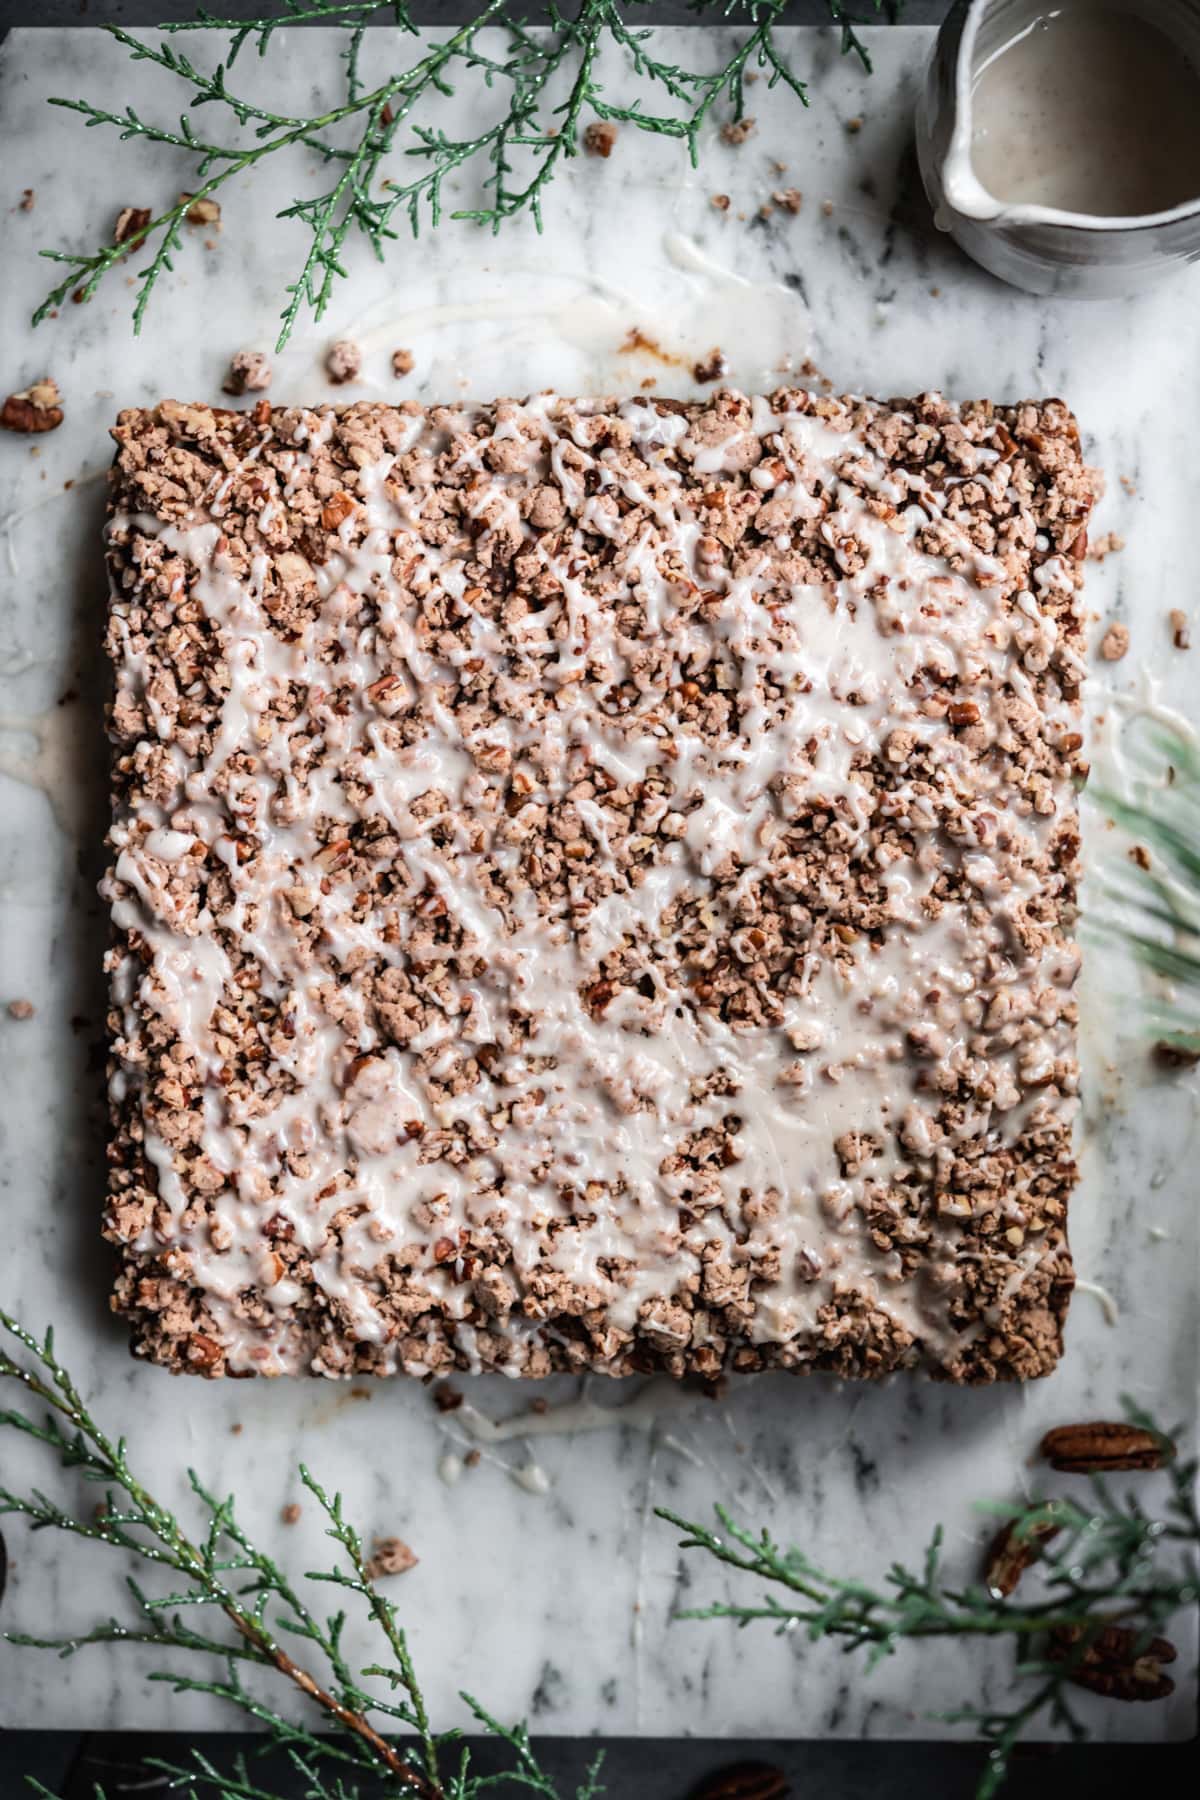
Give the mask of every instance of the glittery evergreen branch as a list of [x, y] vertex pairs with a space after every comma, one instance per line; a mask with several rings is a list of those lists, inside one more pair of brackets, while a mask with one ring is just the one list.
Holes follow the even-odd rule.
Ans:
[[[102, 1504], [79, 1516], [37, 1487], [21, 1493], [0, 1485], [0, 1512], [112, 1548], [150, 1566], [156, 1591], [130, 1577], [130, 1616], [51, 1636], [6, 1632], [7, 1643], [70, 1657], [86, 1646], [140, 1644], [162, 1651], [170, 1663], [150, 1676], [180, 1692], [207, 1692], [266, 1728], [264, 1743], [286, 1755], [313, 1800], [360, 1800], [364, 1780], [390, 1800], [473, 1800], [500, 1788], [566, 1800], [540, 1767], [524, 1726], [504, 1726], [476, 1700], [463, 1696], [480, 1726], [507, 1746], [508, 1761], [500, 1772], [477, 1774], [459, 1733], [433, 1730], [396, 1606], [374, 1586], [360, 1537], [340, 1504], [302, 1467], [300, 1479], [327, 1519], [326, 1534], [341, 1552], [338, 1565], [303, 1578], [341, 1588], [379, 1628], [384, 1660], [357, 1670], [344, 1649], [345, 1610], [324, 1614], [269, 1552], [254, 1543], [237, 1520], [234, 1500], [214, 1495], [193, 1472], [188, 1477], [204, 1526], [193, 1534], [151, 1494], [130, 1463], [126, 1443], [105, 1435], [55, 1354], [52, 1333], [40, 1342], [0, 1311], [0, 1377], [23, 1388], [31, 1409], [0, 1409], [0, 1423], [42, 1444], [65, 1472], [103, 1490]], [[1072, 1699], [1077, 1686], [1127, 1699], [1160, 1699], [1172, 1689], [1162, 1667], [1175, 1650], [1160, 1634], [1175, 1616], [1200, 1602], [1200, 1521], [1196, 1501], [1197, 1463], [1177, 1457], [1174, 1439], [1126, 1402], [1127, 1417], [1167, 1476], [1158, 1511], [1094, 1478], [1085, 1499], [1067, 1494], [986, 1508], [1019, 1566], [1011, 1583], [996, 1584], [995, 1542], [985, 1578], [965, 1583], [947, 1574], [940, 1526], [915, 1568], [897, 1561], [880, 1583], [821, 1568], [804, 1552], [744, 1527], [720, 1507], [715, 1530], [660, 1511], [683, 1535], [683, 1548], [702, 1550], [738, 1573], [773, 1584], [761, 1600], [717, 1603], [682, 1615], [687, 1618], [769, 1624], [864, 1655], [867, 1670], [911, 1643], [972, 1638], [1007, 1642], [1016, 1652], [1012, 1705], [965, 1706], [946, 1717], [975, 1725], [990, 1749], [979, 1800], [997, 1792], [1017, 1741], [1047, 1724], [1086, 1734]], [[245, 1761], [226, 1774], [195, 1750], [154, 1764], [174, 1791], [226, 1800], [279, 1800]], [[298, 1690], [310, 1704], [307, 1724], [284, 1717], [269, 1696], [280, 1681]], [[594, 1800], [601, 1792], [597, 1762], [574, 1799]]]
[[[715, 1530], [660, 1508], [659, 1515], [684, 1533], [681, 1548], [701, 1550], [738, 1573], [774, 1584], [760, 1600], [720, 1602], [681, 1613], [683, 1619], [729, 1619], [743, 1627], [766, 1621], [778, 1634], [803, 1632], [810, 1641], [831, 1640], [846, 1652], [861, 1653], [868, 1671], [909, 1643], [974, 1638], [1008, 1641], [1015, 1653], [1013, 1704], [982, 1708], [969, 1704], [941, 1717], [974, 1725], [990, 1750], [976, 1800], [987, 1800], [1001, 1788], [1015, 1743], [1041, 1726], [1064, 1728], [1076, 1739], [1087, 1735], [1072, 1698], [1080, 1685], [1123, 1698], [1159, 1698], [1171, 1690], [1157, 1663], [1174, 1649], [1157, 1635], [1174, 1616], [1200, 1603], [1200, 1522], [1196, 1502], [1197, 1463], [1171, 1457], [1163, 1509], [1152, 1515], [1134, 1492], [1120, 1498], [1105, 1481], [1093, 1477], [1087, 1501], [1066, 1497], [1036, 1499], [1023, 1507], [988, 1506], [1011, 1542], [1036, 1546], [1036, 1570], [1024, 1578], [1036, 1594], [1015, 1600], [981, 1579], [963, 1584], [944, 1567], [942, 1527], [936, 1528], [918, 1565], [894, 1563], [880, 1583], [820, 1568], [800, 1549], [781, 1546], [765, 1531], [751, 1531], [718, 1506]], [[1126, 1416], [1166, 1446], [1173, 1441], [1127, 1401]], [[1114, 1627], [1117, 1649], [1109, 1655]]]
[[[342, 1554], [338, 1566], [306, 1575], [303, 1581], [333, 1585], [363, 1607], [380, 1633], [385, 1660], [360, 1671], [351, 1665], [342, 1641], [348, 1613], [321, 1611], [269, 1552], [254, 1544], [238, 1521], [233, 1498], [213, 1495], [193, 1471], [188, 1478], [203, 1526], [193, 1533], [150, 1493], [130, 1463], [125, 1439], [110, 1439], [93, 1418], [70, 1374], [55, 1357], [52, 1332], [40, 1342], [0, 1310], [0, 1377], [23, 1388], [31, 1409], [0, 1408], [0, 1423], [44, 1445], [63, 1470], [103, 1491], [93, 1512], [79, 1516], [37, 1487], [21, 1493], [0, 1484], [0, 1515], [22, 1515], [36, 1531], [58, 1531], [108, 1546], [146, 1565], [158, 1579], [154, 1591], [128, 1576], [129, 1616], [50, 1636], [5, 1632], [7, 1643], [70, 1657], [88, 1646], [141, 1644], [168, 1654], [170, 1664], [149, 1676], [175, 1691], [211, 1694], [267, 1729], [267, 1743], [282, 1750], [306, 1782], [311, 1800], [357, 1800], [363, 1779], [393, 1800], [474, 1800], [496, 1789], [567, 1800], [541, 1769], [523, 1725], [505, 1726], [469, 1695], [462, 1696], [482, 1728], [508, 1745], [509, 1761], [500, 1773], [476, 1774], [459, 1732], [434, 1732], [398, 1612], [372, 1581], [361, 1537], [344, 1516], [340, 1496], [328, 1494], [303, 1466], [300, 1479], [327, 1519], [326, 1533]], [[195, 1750], [178, 1761], [155, 1761], [170, 1786], [189, 1795], [214, 1794], [221, 1800], [277, 1800], [242, 1765], [226, 1776]], [[309, 1704], [310, 1722], [298, 1725], [278, 1711], [269, 1694], [282, 1683], [297, 1690]], [[593, 1800], [601, 1791], [597, 1761], [574, 1800]]]
[[[482, 198], [447, 215], [495, 229], [526, 212], [541, 231], [545, 193], [564, 161], [579, 153], [583, 128], [594, 119], [678, 140], [696, 163], [702, 134], [718, 112], [742, 119], [747, 75], [760, 75], [807, 107], [809, 93], [776, 34], [786, 0], [692, 0], [696, 13], [743, 29], [725, 59], [695, 71], [657, 54], [655, 33], [631, 18], [652, 18], [655, 0], [577, 0], [573, 6], [546, 5], [525, 15], [506, 0], [487, 0], [475, 17], [446, 36], [419, 29], [404, 0], [286, 0], [272, 12], [246, 22], [202, 12], [186, 25], [167, 25], [154, 39], [107, 27], [135, 64], [150, 63], [190, 89], [189, 108], [167, 122], [147, 118], [133, 101], [115, 110], [84, 98], [55, 98], [50, 103], [80, 114], [87, 124], [181, 152], [192, 159], [191, 190], [139, 227], [132, 242], [100, 244], [95, 250], [42, 250], [66, 272], [33, 315], [39, 323], [71, 297], [88, 301], [112, 269], [145, 256], [135, 275], [134, 331], [139, 332], [153, 292], [181, 249], [187, 212], [282, 152], [300, 146], [317, 155], [328, 185], [283, 207], [277, 215], [305, 227], [310, 241], [295, 279], [287, 287], [277, 348], [285, 344], [302, 312], [321, 318], [346, 267], [347, 240], [361, 234], [381, 261], [404, 222], [414, 234], [445, 219], [452, 178], [473, 172]], [[248, 49], [267, 60], [282, 25], [309, 23], [340, 27], [345, 34], [335, 63], [341, 97], [307, 115], [277, 111], [256, 96], [254, 66], [237, 60]], [[472, 94], [471, 112], [491, 117], [474, 134], [459, 138], [438, 121], [441, 108], [456, 92]], [[856, 18], [840, 0], [825, 0], [830, 19], [840, 30], [841, 51], [872, 67]], [[226, 36], [224, 55], [214, 67], [204, 67], [182, 47], [180, 32]], [[398, 25], [404, 36], [365, 72], [370, 23]], [[870, 0], [876, 14], [895, 16], [898, 0]], [[194, 122], [202, 107], [222, 122], [210, 132]], [[599, 59], [607, 53], [613, 73], [602, 80]], [[689, 34], [703, 58], [707, 33]], [[613, 87], [618, 65], [629, 95]]]
[[1133, 856], [1095, 877], [1095, 899], [1086, 917], [1096, 936], [1125, 943], [1161, 986], [1148, 1008], [1148, 1022], [1155, 1038], [1186, 1059], [1200, 1055], [1200, 751], [1196, 743], [1168, 724], [1151, 722], [1149, 729], [1127, 731], [1122, 744], [1133, 771], [1127, 797], [1102, 787], [1087, 789], [1091, 801], [1132, 839]]

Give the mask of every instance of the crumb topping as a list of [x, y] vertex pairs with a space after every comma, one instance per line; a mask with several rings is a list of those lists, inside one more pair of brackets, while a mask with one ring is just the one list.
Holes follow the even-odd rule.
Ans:
[[107, 1229], [125, 1252], [116, 1298], [147, 1355], [206, 1374], [602, 1370], [822, 1367], [862, 1375], [919, 1363], [957, 1380], [1040, 1374], [1055, 1361], [1071, 1276], [1064, 1229], [1073, 1165], [1077, 711], [1084, 645], [1079, 584], [1094, 485], [1063, 404], [952, 407], [936, 395], [885, 405], [782, 389], [769, 397], [571, 401], [228, 412], [174, 403], [121, 415], [109, 537], [115, 798], [110, 875], [114, 1142]]

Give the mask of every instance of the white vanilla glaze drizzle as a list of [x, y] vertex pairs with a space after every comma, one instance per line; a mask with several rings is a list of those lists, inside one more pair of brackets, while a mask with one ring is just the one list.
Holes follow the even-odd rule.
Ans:
[[[296, 1368], [298, 1283], [286, 1277], [264, 1236], [264, 1220], [282, 1213], [345, 1328], [412, 1373], [426, 1367], [410, 1336], [401, 1352], [379, 1303], [381, 1259], [419, 1245], [416, 1278], [453, 1320], [459, 1357], [479, 1368], [479, 1293], [435, 1247], [486, 1223], [508, 1251], [500, 1263], [519, 1303], [486, 1323], [519, 1349], [539, 1336], [518, 1295], [547, 1270], [593, 1292], [617, 1335], [649, 1323], [667, 1345], [681, 1325], [670, 1303], [713, 1251], [754, 1284], [748, 1339], [777, 1345], [820, 1333], [819, 1311], [836, 1295], [858, 1294], [919, 1341], [935, 1363], [954, 1342], [944, 1308], [956, 1282], [953, 1240], [911, 1280], [872, 1243], [858, 1205], [865, 1187], [916, 1173], [931, 1183], [967, 1142], [1005, 1150], [1032, 1121], [1054, 1122], [1074, 1101], [1032, 1068], [1027, 1043], [989, 1050], [991, 1094], [947, 1137], [917, 1069], [980, 1070], [976, 1034], [989, 1006], [1021, 1020], [1074, 978], [1073, 955], [1060, 944], [1026, 954], [1009, 928], [1053, 827], [1013, 789], [1005, 757], [983, 758], [916, 701], [913, 683], [924, 669], [976, 700], [990, 742], [1011, 749], [997, 698], [1046, 666], [1054, 626], [1035, 604], [1002, 605], [999, 563], [973, 546], [919, 472], [904, 477], [846, 428], [756, 398], [749, 430], [685, 447], [702, 475], [748, 466], [791, 517], [813, 516], [844, 572], [836, 584], [793, 586], [786, 611], [768, 587], [768, 556], [734, 570], [705, 560], [703, 519], [666, 450], [686, 440], [688, 419], [635, 400], [620, 408], [644, 468], [635, 474], [590, 447], [587, 401], [566, 409], [546, 395], [497, 408], [494, 439], [519, 438], [536, 472], [495, 473], [464, 446], [481, 540], [504, 528], [532, 536], [516, 506], [520, 485], [555, 479], [571, 506], [589, 472], [588, 527], [602, 534], [608, 496], [646, 507], [649, 524], [619, 553], [605, 598], [572, 573], [584, 535], [569, 511], [566, 550], [537, 540], [560, 597], [504, 627], [476, 613], [468, 643], [443, 655], [415, 635], [412, 595], [439, 589], [469, 608], [461, 559], [424, 532], [426, 489], [396, 481], [392, 454], [364, 467], [337, 552], [314, 571], [321, 605], [289, 641], [263, 610], [257, 569], [236, 577], [222, 548], [219, 495], [194, 523], [115, 518], [177, 559], [223, 649], [229, 681], [210, 752], [198, 758], [171, 746], [180, 784], [172, 805], [143, 804], [115, 821], [114, 921], [146, 940], [150, 967], [129, 955], [114, 982], [131, 1044], [143, 1009], [166, 1020], [196, 1063], [205, 1101], [198, 1153], [213, 1173], [209, 1217], [197, 1224], [179, 1155], [143, 1116], [161, 1206], [136, 1247], [184, 1251], [234, 1369]], [[901, 782], [885, 805], [919, 848], [883, 867], [890, 919], [882, 943], [812, 941], [801, 991], [787, 994], [772, 1025], [734, 1027], [662, 977], [679, 903], [717, 895], [713, 872], [735, 859], [734, 899], [752, 897], [791, 814], [819, 800], [849, 861], [876, 856], [863, 765], [901, 731], [927, 747], [944, 781], [1002, 829], [961, 857], [992, 924], [929, 900], [943, 854], [928, 796]], [[520, 846], [484, 804], [497, 756], [557, 806], [595, 768], [624, 783], [661, 775], [680, 829], [655, 863], [632, 877], [618, 865], [603, 791], [576, 806], [607, 890], [550, 917], [522, 880]], [[635, 713], [605, 713], [587, 669], [633, 667], [615, 607], [639, 599], [647, 635], [674, 645], [676, 675], [727, 654], [738, 668], [736, 736], [725, 743], [645, 724], [664, 696], [652, 687]], [[406, 968], [411, 934], [433, 901], [461, 927], [465, 950], [423, 949], [426, 959], [474, 954], [476, 973], [450, 975], [450, 998], [410, 1042], [384, 1042], [353, 977], [361, 968]], [[290, 1024], [269, 1046], [273, 1080], [265, 1103], [246, 1104], [223, 1088], [222, 1013], [237, 947]], [[390, 920], [338, 875], [338, 844], [367, 819], [387, 832], [398, 887]], [[714, 1174], [718, 1203], [680, 1215], [693, 1175], [663, 1169], [673, 1150], [736, 1114], [736, 1160]], [[182, 912], [171, 876], [188, 857], [215, 858], [228, 870], [232, 904]], [[606, 956], [628, 941], [645, 947], [650, 993], [627, 987], [603, 1010], [584, 1003]], [[476, 717], [448, 703], [468, 659], [480, 659], [515, 704]], [[498, 1050], [465, 1092], [430, 1085], [430, 1052], [463, 1055]], [[127, 638], [117, 691], [154, 720], [154, 673]], [[375, 685], [390, 676], [420, 713], [418, 740], [402, 743]], [[863, 1170], [842, 1171], [834, 1143], [852, 1131], [874, 1132], [880, 1148]], [[468, 1149], [459, 1160], [420, 1161], [422, 1138], [450, 1130]], [[290, 457], [295, 481], [329, 422], [311, 416]], [[1037, 1054], [1070, 1059], [1069, 1031], [1051, 1018]], [[999, 451], [976, 448], [976, 481], [1008, 481]], [[519, 704], [529, 668], [540, 668], [545, 716]], [[955, 564], [913, 542], [934, 516]], [[1003, 1203], [1020, 1240], [1024, 1200], [1020, 1167]], [[425, 415], [414, 412], [407, 449], [438, 439]], [[373, 597], [374, 624], [350, 622], [358, 594]], [[142, 1079], [134, 1056], [115, 1076], [123, 1095]], [[1039, 1258], [1033, 1244], [1010, 1256], [1015, 1280]], [[290, 721], [268, 711], [291, 691], [304, 701]], [[296, 929], [297, 916], [321, 925], [319, 954]], [[248, 1316], [239, 1296], [260, 1289], [268, 1312]], [[777, 473], [749, 439], [772, 436]], [[239, 832], [258, 842], [249, 864], [239, 861]], [[116, 594], [112, 616], [124, 631], [130, 602]], [[512, 905], [497, 903], [495, 871], [507, 880]], [[919, 1065], [908, 1033], [931, 1034]], [[834, 473], [851, 456], [862, 487]], [[710, 597], [702, 616], [689, 601], [698, 584]]]

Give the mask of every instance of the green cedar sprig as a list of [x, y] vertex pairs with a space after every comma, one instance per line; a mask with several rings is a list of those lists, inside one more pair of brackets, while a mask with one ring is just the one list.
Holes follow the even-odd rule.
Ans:
[[[233, 1497], [218, 1497], [190, 1470], [189, 1482], [203, 1526], [196, 1533], [153, 1497], [132, 1466], [124, 1438], [110, 1439], [94, 1419], [68, 1370], [57, 1360], [51, 1331], [40, 1341], [0, 1310], [0, 1329], [12, 1346], [0, 1349], [0, 1377], [21, 1387], [30, 1406], [0, 1409], [0, 1423], [44, 1445], [64, 1470], [101, 1490], [102, 1499], [90, 1516], [80, 1516], [36, 1487], [20, 1493], [0, 1483], [0, 1514], [23, 1515], [35, 1530], [62, 1531], [137, 1558], [159, 1578], [154, 1589], [129, 1576], [130, 1616], [52, 1635], [6, 1632], [7, 1643], [70, 1657], [89, 1645], [145, 1644], [163, 1652], [168, 1663], [148, 1677], [177, 1691], [212, 1694], [267, 1729], [267, 1743], [284, 1751], [315, 1800], [357, 1800], [363, 1779], [396, 1800], [473, 1800], [500, 1787], [565, 1800], [537, 1762], [524, 1725], [505, 1726], [470, 1695], [462, 1696], [482, 1728], [508, 1745], [510, 1760], [499, 1773], [477, 1774], [459, 1732], [434, 1732], [396, 1605], [373, 1584], [361, 1537], [344, 1516], [342, 1502], [302, 1467], [301, 1480], [320, 1508], [342, 1561], [303, 1580], [335, 1587], [361, 1605], [380, 1633], [385, 1658], [361, 1671], [350, 1664], [343, 1642], [347, 1611], [322, 1611], [270, 1552], [254, 1543], [238, 1521]], [[275, 1800], [241, 1763], [232, 1776], [219, 1773], [196, 1749], [179, 1761], [156, 1761], [173, 1785], [191, 1795], [216, 1794], [223, 1800]], [[282, 1682], [305, 1696], [311, 1718], [301, 1725], [284, 1716], [269, 1696]], [[574, 1800], [594, 1800], [600, 1792], [597, 1761]]]
[[[786, 0], [692, 0], [695, 12], [746, 27], [725, 60], [695, 70], [657, 55], [653, 30], [630, 22], [629, 11], [652, 16], [655, 0], [581, 0], [565, 8], [550, 0], [530, 19], [505, 0], [486, 0], [474, 17], [445, 37], [417, 27], [404, 0], [283, 0], [282, 6], [249, 21], [227, 20], [203, 10], [189, 23], [164, 26], [153, 40], [112, 25], [106, 28], [138, 64], [151, 63], [187, 87], [190, 101], [175, 121], [150, 120], [133, 101], [115, 109], [83, 98], [54, 98], [51, 103], [81, 115], [86, 124], [186, 153], [194, 162], [191, 191], [151, 218], [129, 243], [102, 242], [95, 250], [42, 250], [65, 274], [33, 313], [40, 323], [72, 297], [85, 302], [129, 256], [148, 255], [135, 276], [134, 332], [140, 332], [151, 296], [181, 248], [187, 211], [284, 151], [301, 145], [317, 156], [329, 184], [282, 207], [277, 215], [305, 227], [309, 243], [296, 277], [287, 286], [277, 347], [285, 345], [303, 310], [320, 320], [346, 271], [346, 242], [361, 234], [381, 261], [405, 221], [414, 236], [447, 217], [447, 184], [468, 168], [480, 171], [481, 202], [449, 211], [449, 216], [496, 229], [527, 212], [541, 231], [545, 193], [564, 161], [580, 152], [582, 127], [594, 118], [681, 141], [695, 165], [701, 134], [719, 108], [744, 116], [746, 75], [758, 72], [808, 106], [808, 93], [776, 34]], [[282, 25], [313, 23], [344, 28], [338, 98], [306, 115], [268, 107], [239, 55], [249, 47], [265, 60]], [[399, 26], [412, 53], [395, 54], [381, 80], [365, 74], [366, 27], [373, 21]], [[493, 118], [472, 134], [460, 138], [439, 122], [439, 103], [470, 87]], [[870, 71], [869, 53], [843, 0], [825, 0], [830, 18], [840, 29], [842, 49]], [[213, 68], [202, 67], [177, 41], [180, 32], [226, 35], [225, 55]], [[601, 79], [598, 66], [604, 52], [615, 55], [633, 91], [627, 97]], [[899, 0], [870, 0], [875, 12], [894, 17]], [[195, 122], [201, 108], [221, 121], [210, 133]], [[488, 27], [499, 28], [503, 48], [493, 54]], [[707, 34], [692, 35], [701, 52]]]

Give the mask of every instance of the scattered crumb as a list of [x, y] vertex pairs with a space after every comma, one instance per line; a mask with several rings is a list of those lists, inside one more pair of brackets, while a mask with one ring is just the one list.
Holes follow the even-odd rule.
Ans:
[[26, 212], [32, 211], [34, 207], [36, 198], [35, 191], [32, 187], [22, 189], [22, 195], [19, 205], [19, 210]]
[[824, 217], [831, 217], [834, 211], [834, 203], [827, 199], [822, 202], [821, 210]]
[[482, 1453], [478, 1448], [474, 1448], [467, 1452], [463, 1459], [464, 1467], [474, 1468], [480, 1463]]
[[461, 1392], [448, 1384], [443, 1384], [436, 1387], [433, 1392], [433, 1399], [438, 1411], [444, 1413], [455, 1410], [463, 1404], [463, 1396]]
[[113, 233], [113, 242], [117, 244], [129, 243], [132, 248], [141, 242], [152, 217], [151, 208], [124, 206], [118, 214]]
[[367, 1576], [372, 1580], [404, 1573], [416, 1565], [419, 1559], [408, 1545], [397, 1536], [376, 1541], [373, 1553], [366, 1565]]
[[605, 159], [610, 157], [618, 136], [617, 126], [609, 121], [592, 121], [585, 130], [583, 140], [585, 150], [588, 154]]
[[15, 1020], [23, 1021], [31, 1019], [35, 1013], [35, 1008], [32, 1002], [26, 998], [14, 998], [8, 1002], [7, 1009], [9, 1016]]
[[284, 1506], [281, 1511], [281, 1519], [284, 1524], [290, 1525], [296, 1523], [301, 1515], [301, 1506], [294, 1501]]
[[1188, 615], [1180, 609], [1173, 609], [1167, 614], [1175, 648], [1182, 651], [1190, 648], [1190, 633]]
[[1114, 623], [1108, 627], [1100, 644], [1100, 655], [1104, 661], [1114, 662], [1122, 659], [1128, 651], [1130, 640], [1129, 630], [1124, 624]]
[[692, 373], [695, 381], [702, 384], [710, 383], [718, 380], [726, 373], [728, 365], [724, 354], [720, 347], [714, 347], [708, 354], [707, 358], [699, 360], [693, 365]]
[[223, 388], [226, 393], [236, 396], [249, 392], [262, 392], [270, 387], [273, 371], [269, 357], [261, 351], [241, 350], [233, 355]]
[[393, 351], [392, 356], [392, 367], [393, 375], [398, 378], [406, 376], [411, 373], [415, 365], [415, 359], [410, 349], [401, 348]]
[[242, 1435], [245, 1426], [240, 1422], [236, 1422], [230, 1427], [231, 1435]]
[[207, 196], [196, 199], [191, 193], [184, 192], [179, 195], [180, 202], [191, 201], [184, 215], [186, 221], [193, 225], [215, 225], [221, 222], [221, 207], [218, 201]]
[[801, 191], [793, 187], [773, 191], [771, 197], [775, 204], [792, 215], [798, 214], [802, 208], [803, 196]]
[[726, 212], [730, 209], [731, 202], [729, 194], [719, 193], [711, 196], [711, 204], [717, 211]]
[[1089, 560], [1103, 562], [1107, 556], [1125, 548], [1125, 539], [1117, 532], [1106, 532], [1092, 542], [1087, 553]]
[[929, 288], [929, 293], [931, 297], [940, 297], [941, 293], [941, 290], [940, 286], [934, 285]]
[[777, 159], [772, 159], [771, 166], [774, 173], [778, 176], [784, 175], [787, 171], [788, 165], [784, 162]]
[[745, 73], [743, 78], [745, 85], [752, 85], [756, 83], [759, 78], [758, 71], [750, 70]]
[[657, 378], [653, 376], [647, 376], [638, 384], [641, 390], [648, 391], [657, 387]]
[[9, 395], [0, 410], [0, 428], [23, 434], [36, 434], [56, 429], [62, 423], [64, 415], [57, 383], [48, 376], [26, 389]]
[[759, 207], [757, 211], [757, 217], [765, 221], [772, 216], [774, 209], [772, 205], [768, 202], [764, 202]]
[[858, 133], [862, 130], [864, 122], [862, 116], [855, 116], [846, 121], [845, 129], [848, 133], [853, 135]]
[[1144, 871], [1149, 871], [1151, 864], [1149, 852], [1143, 845], [1133, 845], [1128, 852], [1129, 859]]
[[741, 146], [755, 129], [756, 120], [751, 115], [737, 120], [728, 121], [721, 126], [720, 136], [725, 143], [734, 146]]
[[1123, 475], [1120, 478], [1120, 484], [1125, 492], [1132, 497], [1136, 496], [1137, 490], [1135, 483], [1130, 477]]
[[360, 373], [362, 364], [362, 354], [359, 346], [351, 340], [338, 340], [330, 347], [325, 359], [326, 372], [331, 382], [338, 385], [354, 381]]
[[1166, 1041], [1160, 1041], [1154, 1045], [1154, 1054], [1157, 1061], [1166, 1068], [1179, 1070], [1195, 1068], [1200, 1063], [1200, 1045], [1196, 1048]]

